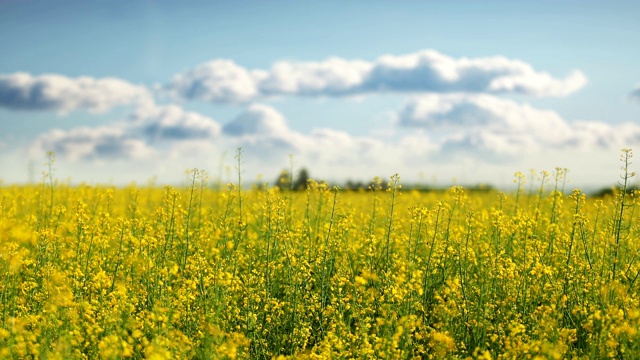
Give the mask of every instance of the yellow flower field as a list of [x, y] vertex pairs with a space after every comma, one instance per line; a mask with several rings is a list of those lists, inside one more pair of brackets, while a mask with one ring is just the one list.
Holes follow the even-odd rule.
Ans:
[[399, 176], [392, 176], [386, 191], [375, 185], [367, 191], [344, 191], [311, 181], [307, 191], [295, 192], [266, 187], [243, 190], [234, 183], [225, 190], [212, 190], [202, 172], [194, 170], [185, 188], [66, 186], [46, 178], [39, 186], [7, 186], [0, 188], [0, 358], [93, 359], [146, 359], [197, 358], [202, 359], [451, 358], [495, 359], [640, 358], [640, 229], [637, 196], [625, 190], [632, 174], [624, 157], [623, 190], [602, 199], [591, 198], [578, 191], [563, 195], [563, 170], [541, 174], [536, 183], [526, 182], [521, 173], [516, 175], [517, 190], [507, 195], [494, 191], [469, 191], [457, 186], [445, 191], [420, 192], [401, 189]]

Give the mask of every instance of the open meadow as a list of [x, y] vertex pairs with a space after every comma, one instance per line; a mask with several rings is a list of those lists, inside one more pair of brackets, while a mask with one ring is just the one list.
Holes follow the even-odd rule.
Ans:
[[[4, 186], [0, 191], [0, 357], [57, 359], [292, 358], [634, 358], [640, 356], [640, 311], [637, 282], [640, 272], [640, 253], [637, 197], [633, 191], [620, 191], [602, 198], [590, 198], [577, 190], [563, 196], [564, 170], [557, 169], [553, 174], [542, 172], [536, 182], [526, 182], [523, 174], [516, 174], [516, 190], [509, 195], [494, 191], [469, 191], [457, 186], [445, 191], [420, 192], [402, 189], [399, 176], [392, 176], [384, 191], [378, 178], [368, 190], [344, 191], [311, 181], [305, 192], [265, 187], [245, 190], [233, 183], [224, 190], [212, 190], [202, 171], [192, 170], [190, 184], [181, 188], [136, 187], [64, 186], [47, 177], [39, 186]], [[629, 185], [628, 152], [623, 154], [622, 190]]]

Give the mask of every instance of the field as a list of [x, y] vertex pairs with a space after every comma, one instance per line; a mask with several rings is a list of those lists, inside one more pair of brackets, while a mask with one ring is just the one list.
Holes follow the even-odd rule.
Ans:
[[565, 172], [541, 173], [533, 180], [516, 173], [516, 191], [506, 194], [495, 191], [469, 191], [457, 186], [445, 191], [420, 192], [402, 189], [399, 176], [392, 176], [385, 191], [376, 181], [369, 190], [346, 191], [311, 181], [306, 192], [266, 188], [242, 189], [241, 179], [222, 190], [213, 190], [202, 172], [193, 170], [188, 184], [181, 188], [81, 186], [65, 186], [46, 176], [38, 186], [7, 186], [0, 188], [0, 358], [94, 359], [245, 358], [397, 358], [640, 358], [640, 300], [637, 281], [640, 273], [640, 226], [636, 195], [627, 189], [632, 176], [628, 158], [623, 157], [622, 189], [605, 198], [589, 198], [579, 191], [563, 193]]

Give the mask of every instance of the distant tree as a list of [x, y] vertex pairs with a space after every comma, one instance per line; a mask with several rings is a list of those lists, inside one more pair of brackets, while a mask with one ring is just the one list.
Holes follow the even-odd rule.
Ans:
[[310, 178], [309, 173], [306, 168], [302, 168], [299, 173], [295, 182], [294, 183], [293, 189], [298, 190], [306, 190], [308, 185], [308, 181]]
[[361, 181], [354, 181], [350, 179], [348, 179], [345, 185], [345, 189], [350, 190], [357, 190], [364, 189], [366, 188], [365, 184]]
[[[602, 198], [608, 196], [612, 196], [616, 194], [617, 193], [621, 192], [621, 190], [619, 186], [611, 186], [613, 187], [603, 188], [598, 190], [592, 193], [592, 196], [598, 198]], [[640, 188], [639, 188], [635, 186], [630, 186], [627, 190], [627, 194], [631, 194], [635, 192], [640, 191]]]
[[291, 174], [286, 170], [282, 170], [275, 183], [275, 186], [279, 188], [281, 191], [288, 190], [290, 189], [291, 179]]

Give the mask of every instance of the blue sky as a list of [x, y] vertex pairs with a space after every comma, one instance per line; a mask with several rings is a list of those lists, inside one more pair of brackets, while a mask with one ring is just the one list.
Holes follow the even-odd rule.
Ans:
[[220, 177], [219, 162], [232, 166], [234, 149], [245, 148], [245, 179], [272, 178], [289, 163], [289, 154], [293, 154], [296, 167], [308, 167], [312, 176], [339, 181], [400, 173], [407, 181], [510, 184], [514, 171], [553, 170], [556, 166], [570, 168], [570, 180], [578, 186], [608, 185], [617, 181], [619, 148], [640, 148], [640, 47], [640, 3], [635, 1], [438, 2], [432, 1], [213, 2], [195, 1], [0, 1], [0, 88], [0, 178], [6, 183], [29, 181], [29, 163], [40, 169], [48, 149], [57, 152], [57, 176], [79, 182], [122, 184], [156, 177], [163, 183], [181, 182], [187, 168], [198, 167]]

